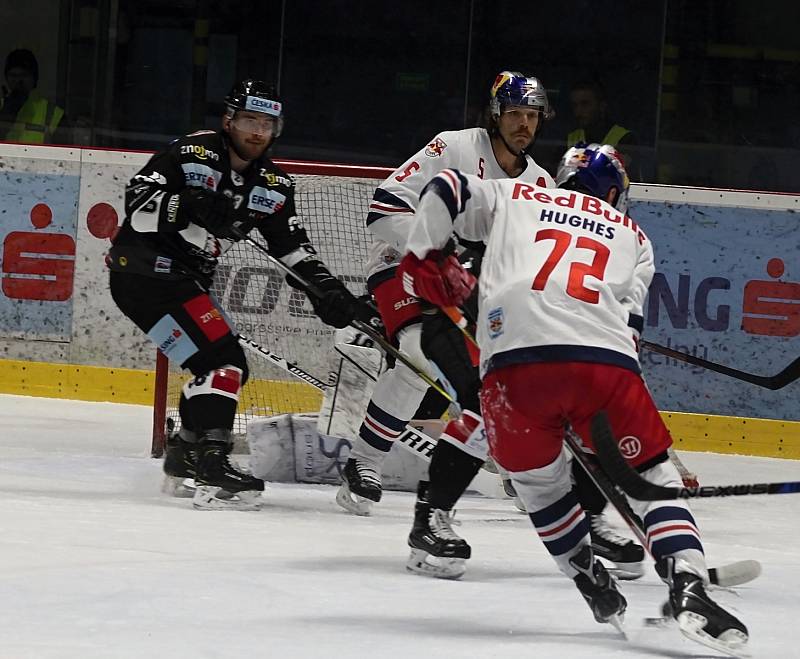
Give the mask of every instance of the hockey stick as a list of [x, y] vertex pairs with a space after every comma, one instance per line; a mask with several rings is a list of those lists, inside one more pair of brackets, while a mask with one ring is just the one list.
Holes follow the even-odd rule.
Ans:
[[[355, 319], [349, 325], [368, 336], [386, 352], [402, 363], [450, 402], [455, 402], [451, 396], [432, 378], [365, 322]], [[294, 278], [305, 288], [307, 292], [319, 298], [324, 297], [318, 288], [270, 253], [268, 249], [236, 228], [234, 232], [240, 240], [244, 240], [261, 252], [276, 266], [286, 274]]]
[[[320, 380], [278, 354], [267, 349], [244, 335], [238, 334], [237, 338], [248, 349], [268, 359], [276, 365], [302, 381], [315, 387], [323, 392], [333, 385]], [[408, 451], [416, 455], [426, 462], [430, 462], [432, 453], [437, 441], [416, 428], [409, 423], [395, 441]]]
[[[626, 499], [597, 462], [590, 460], [580, 447], [573, 432], [568, 429], [565, 434], [565, 443], [573, 458], [579, 463], [590, 479], [617, 511], [647, 552], [652, 555], [641, 520], [632, 510]], [[745, 560], [722, 565], [717, 568], [708, 568], [708, 575], [711, 584], [722, 587], [731, 587], [744, 584], [758, 577], [761, 572], [761, 564], [754, 560]]]
[[800, 356], [784, 369], [773, 376], [762, 376], [719, 364], [664, 346], [641, 339], [641, 346], [649, 350], [684, 362], [762, 387], [772, 390], [778, 390], [792, 383], [800, 377]]
[[592, 419], [591, 432], [598, 459], [606, 472], [622, 489], [627, 495], [639, 500], [646, 501], [738, 496], [760, 494], [785, 494], [800, 493], [800, 481], [787, 482], [691, 487], [666, 487], [649, 482], [630, 466], [623, 456], [614, 438], [605, 412], [600, 412]]
[[326, 389], [330, 385], [318, 379], [278, 354], [263, 347], [251, 339], [241, 334], [237, 334], [236, 337], [240, 343], [250, 350], [266, 358], [279, 367], [305, 382], [322, 390]]

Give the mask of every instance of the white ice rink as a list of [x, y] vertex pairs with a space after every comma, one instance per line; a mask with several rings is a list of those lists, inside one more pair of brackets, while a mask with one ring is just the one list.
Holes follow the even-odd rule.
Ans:
[[[643, 617], [655, 615], [667, 592], [651, 568], [642, 580], [622, 584], [629, 606], [625, 622], [630, 641], [621, 641], [610, 627], [597, 625], [573, 584], [558, 573], [527, 518], [506, 501], [467, 497], [458, 506], [459, 532], [473, 545], [473, 556], [462, 581], [450, 582], [412, 575], [404, 569], [413, 504], [412, 494], [388, 492], [369, 519], [349, 516], [336, 506], [332, 486], [268, 485], [265, 508], [258, 512], [200, 512], [191, 509], [191, 501], [166, 498], [160, 494], [160, 462], [149, 458], [150, 409], [137, 406], [0, 396], [0, 658], [5, 659], [173, 658], [209, 659], [338, 657], [423, 659], [504, 657], [577, 658], [713, 657], [717, 654], [683, 638], [676, 629], [644, 628]], [[755, 557], [765, 565], [761, 578], [732, 592], [715, 590], [716, 599], [733, 609], [750, 628], [753, 657], [800, 657], [800, 550], [800, 494], [708, 500], [695, 504], [710, 566]], [[707, 484], [800, 479], [800, 464], [792, 461], [685, 453], [680, 456]]]

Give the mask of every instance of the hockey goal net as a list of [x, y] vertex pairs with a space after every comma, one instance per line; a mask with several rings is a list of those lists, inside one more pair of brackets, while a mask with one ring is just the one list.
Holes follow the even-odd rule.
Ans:
[[[288, 286], [282, 273], [261, 252], [241, 241], [225, 254], [219, 264], [212, 292], [240, 333], [319, 379], [326, 382], [334, 331], [315, 316], [304, 294]], [[297, 209], [313, 243], [326, 264], [357, 295], [364, 294], [366, 279], [363, 271], [370, 240], [363, 227], [369, 204], [376, 187], [393, 170], [380, 167], [364, 167], [297, 161], [275, 161], [295, 179]], [[254, 418], [289, 413], [318, 412], [323, 397], [320, 390], [297, 379], [269, 360], [247, 350], [250, 378], [242, 390], [233, 432], [240, 438], [246, 434], [247, 423]], [[179, 427], [178, 404], [181, 388], [189, 376], [157, 352], [152, 454], [159, 457], [163, 452], [167, 427]]]

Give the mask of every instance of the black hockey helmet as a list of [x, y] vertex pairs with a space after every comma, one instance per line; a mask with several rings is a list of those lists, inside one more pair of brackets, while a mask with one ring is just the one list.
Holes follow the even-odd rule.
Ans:
[[230, 115], [234, 114], [238, 110], [243, 110], [263, 113], [275, 118], [275, 129], [272, 134], [277, 137], [281, 134], [284, 122], [283, 105], [279, 98], [276, 88], [273, 84], [258, 80], [246, 79], [234, 84], [224, 101]]

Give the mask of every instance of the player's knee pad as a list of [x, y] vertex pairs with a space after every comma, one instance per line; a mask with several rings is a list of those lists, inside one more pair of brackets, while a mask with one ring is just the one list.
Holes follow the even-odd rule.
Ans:
[[182, 392], [188, 401], [204, 395], [217, 395], [238, 401], [242, 383], [242, 369], [231, 365], [226, 365], [201, 375], [196, 376], [184, 384]]
[[240, 383], [243, 387], [249, 377], [249, 368], [244, 351], [236, 338], [232, 337], [230, 341], [224, 342], [220, 345], [215, 345], [204, 350], [191, 358], [184, 364], [184, 368], [189, 369], [195, 377], [201, 377], [214, 370], [228, 366], [237, 368], [241, 374]]
[[480, 460], [485, 461], [488, 454], [488, 442], [483, 421], [480, 416], [468, 410], [464, 410], [459, 417], [448, 422], [441, 436], [439, 441], [448, 441], [468, 454]]

